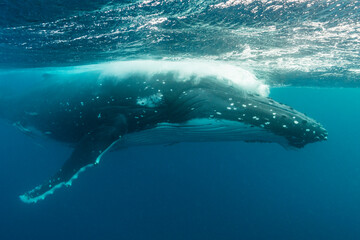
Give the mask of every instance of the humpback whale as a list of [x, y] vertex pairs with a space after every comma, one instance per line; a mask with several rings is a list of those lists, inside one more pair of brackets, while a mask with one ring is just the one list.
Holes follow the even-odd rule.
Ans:
[[200, 73], [194, 71], [182, 72], [174, 67], [178, 63], [167, 63], [168, 68], [152, 69], [167, 64], [163, 62], [157, 62], [149, 68], [140, 67], [146, 63], [140, 62], [130, 71], [127, 65], [115, 64], [93, 70], [90, 68], [84, 71], [61, 74], [45, 75], [42, 84], [15, 97], [0, 97], [0, 117], [7, 119], [13, 125], [26, 134], [37, 134], [68, 144], [75, 149], [58, 171], [42, 184], [20, 196], [23, 202], [38, 202], [62, 186], [71, 184], [78, 174], [87, 168], [98, 164], [105, 153], [110, 150], [117, 150], [132, 146], [159, 144], [170, 144], [182, 142], [234, 141], [278, 143], [285, 147], [301, 148], [310, 143], [327, 140], [327, 132], [319, 123], [292, 108], [267, 97], [266, 86], [256, 81], [249, 84], [249, 72], [243, 71], [235, 76], [245, 81], [234, 81], [232, 74], [220, 76], [210, 68]]

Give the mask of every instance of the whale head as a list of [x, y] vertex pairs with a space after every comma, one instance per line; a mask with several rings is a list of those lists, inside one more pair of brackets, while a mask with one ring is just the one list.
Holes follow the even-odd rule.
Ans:
[[221, 86], [211, 87], [205, 87], [193, 88], [183, 92], [177, 98], [176, 109], [171, 113], [175, 123], [179, 119], [187, 119], [184, 128], [193, 128], [192, 131], [201, 135], [202, 140], [209, 141], [228, 141], [263, 142], [274, 142], [286, 147], [302, 148], [307, 144], [326, 140], [328, 135], [326, 129], [318, 122], [293, 108], [262, 95], [245, 91], [232, 87], [221, 88]]

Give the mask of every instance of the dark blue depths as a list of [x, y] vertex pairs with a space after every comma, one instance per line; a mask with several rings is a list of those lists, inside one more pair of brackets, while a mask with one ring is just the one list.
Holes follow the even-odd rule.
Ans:
[[87, 170], [76, 180], [71, 188], [64, 188], [37, 204], [23, 204], [17, 196], [51, 175], [62, 163], [70, 153], [70, 149], [51, 142], [36, 142], [2, 122], [0, 126], [0, 158], [0, 238], [4, 240], [13, 239], [360, 239], [360, 161], [359, 144], [360, 128], [358, 122], [360, 115], [359, 89], [274, 88], [271, 95], [275, 99], [290, 105], [322, 122], [329, 132], [329, 141], [309, 145], [299, 150], [286, 150], [276, 144], [240, 143], [224, 143], [180, 144], [166, 147], [162, 146], [130, 148], [123, 151], [107, 153], [98, 167]]

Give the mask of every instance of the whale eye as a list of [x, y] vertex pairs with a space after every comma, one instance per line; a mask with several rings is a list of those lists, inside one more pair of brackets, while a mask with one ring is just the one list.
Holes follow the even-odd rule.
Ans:
[[302, 120], [302, 124], [307, 124], [307, 121], [306, 120]]

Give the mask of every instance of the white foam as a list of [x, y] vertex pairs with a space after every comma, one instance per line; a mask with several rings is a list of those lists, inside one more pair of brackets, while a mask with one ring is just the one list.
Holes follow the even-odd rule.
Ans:
[[195, 80], [202, 81], [208, 78], [215, 78], [220, 81], [236, 86], [247, 91], [257, 93], [263, 96], [268, 96], [269, 92], [269, 86], [256, 78], [254, 74], [240, 67], [218, 61], [190, 60], [173, 61], [155, 60], [138, 60], [134, 61], [121, 61], [95, 65], [94, 67], [101, 71], [102, 71], [102, 77], [114, 75], [120, 78], [125, 78], [135, 74], [144, 74], [148, 76], [152, 76], [158, 74], [174, 73], [177, 77], [176, 81], [182, 81]]

